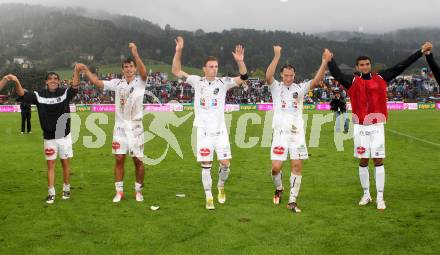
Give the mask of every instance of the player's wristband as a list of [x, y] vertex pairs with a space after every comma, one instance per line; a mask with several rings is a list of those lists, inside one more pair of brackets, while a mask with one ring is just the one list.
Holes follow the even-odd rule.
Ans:
[[240, 74], [240, 79], [244, 81], [248, 80], [248, 78], [249, 78], [247, 73], [243, 74]]

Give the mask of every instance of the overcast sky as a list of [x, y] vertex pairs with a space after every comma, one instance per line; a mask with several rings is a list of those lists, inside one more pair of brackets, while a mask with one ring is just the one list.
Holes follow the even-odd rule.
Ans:
[[297, 32], [306, 32], [310, 33], [337, 30], [344, 30], [366, 32], [384, 32], [401, 28], [420, 27], [440, 27], [440, 0], [419, 0], [415, 1], [393, 0], [280, 0], [121, 0], [5, 0], [0, 0], [0, 4], [13, 2], [20, 3], [40, 4], [51, 6], [76, 6], [113, 13], [131, 15], [149, 20], [163, 27], [168, 24], [177, 29], [194, 30], [200, 28], [206, 31], [219, 31], [232, 28], [248, 28], [272, 30], [283, 30]]

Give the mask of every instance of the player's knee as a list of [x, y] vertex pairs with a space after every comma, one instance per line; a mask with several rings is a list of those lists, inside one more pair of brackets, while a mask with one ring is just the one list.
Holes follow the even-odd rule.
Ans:
[[139, 167], [143, 165], [143, 161], [139, 158], [135, 157], [133, 157], [133, 161], [136, 166]]
[[302, 170], [302, 162], [299, 160], [294, 160], [296, 161], [292, 161], [291, 166], [291, 172], [294, 174], [301, 174]]
[[282, 162], [281, 162], [275, 161], [277, 162], [272, 162], [272, 173], [275, 174], [279, 173], [282, 169]]
[[360, 158], [359, 166], [362, 167], [368, 167], [369, 159], [367, 158], [362, 158], [361, 160]]
[[125, 159], [125, 155], [121, 154], [116, 154], [115, 157], [116, 162], [119, 163], [123, 163]]
[[377, 166], [382, 166], [383, 164], [383, 159], [381, 158], [374, 158], [373, 161], [374, 161], [374, 165]]
[[219, 164], [220, 162], [220, 167], [223, 168], [229, 168], [230, 164], [230, 161], [228, 160], [220, 160]]

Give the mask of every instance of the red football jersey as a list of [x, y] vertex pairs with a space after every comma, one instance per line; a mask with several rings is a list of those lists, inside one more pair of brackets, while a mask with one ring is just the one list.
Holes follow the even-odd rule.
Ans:
[[388, 116], [387, 107], [387, 83], [379, 74], [372, 74], [370, 80], [363, 79], [359, 76], [355, 75], [352, 85], [348, 90], [348, 95], [349, 93], [352, 109], [354, 124], [368, 125], [377, 123], [386, 122]]

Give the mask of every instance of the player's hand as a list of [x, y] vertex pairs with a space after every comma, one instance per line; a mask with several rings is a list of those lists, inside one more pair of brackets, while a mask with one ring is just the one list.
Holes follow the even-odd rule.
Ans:
[[75, 71], [80, 72], [84, 71], [88, 68], [83, 64], [81, 63], [77, 63], [75, 66]]
[[182, 36], [178, 36], [175, 40], [176, 46], [176, 52], [181, 52], [183, 50], [184, 46], [184, 40]]
[[6, 75], [6, 79], [9, 81], [18, 82], [18, 78], [14, 75], [10, 74], [8, 75]]
[[281, 54], [282, 47], [278, 45], [274, 45], [273, 48], [275, 57], [276, 56], [280, 56]]
[[327, 48], [325, 49], [324, 50], [322, 57], [322, 61], [326, 63], [330, 62], [332, 60], [333, 56], [333, 55]]
[[128, 46], [129, 46], [129, 50], [130, 49], [133, 56], [138, 55], [137, 47], [134, 42], [130, 42]]
[[235, 50], [236, 51], [232, 52], [234, 58], [236, 62], [243, 62], [244, 60], [244, 48], [243, 46], [239, 44], [240, 45], [236, 45]]
[[422, 50], [421, 48], [422, 53], [426, 55], [426, 54], [430, 54], [428, 53], [432, 50], [433, 46], [431, 42], [425, 42], [422, 46]]

